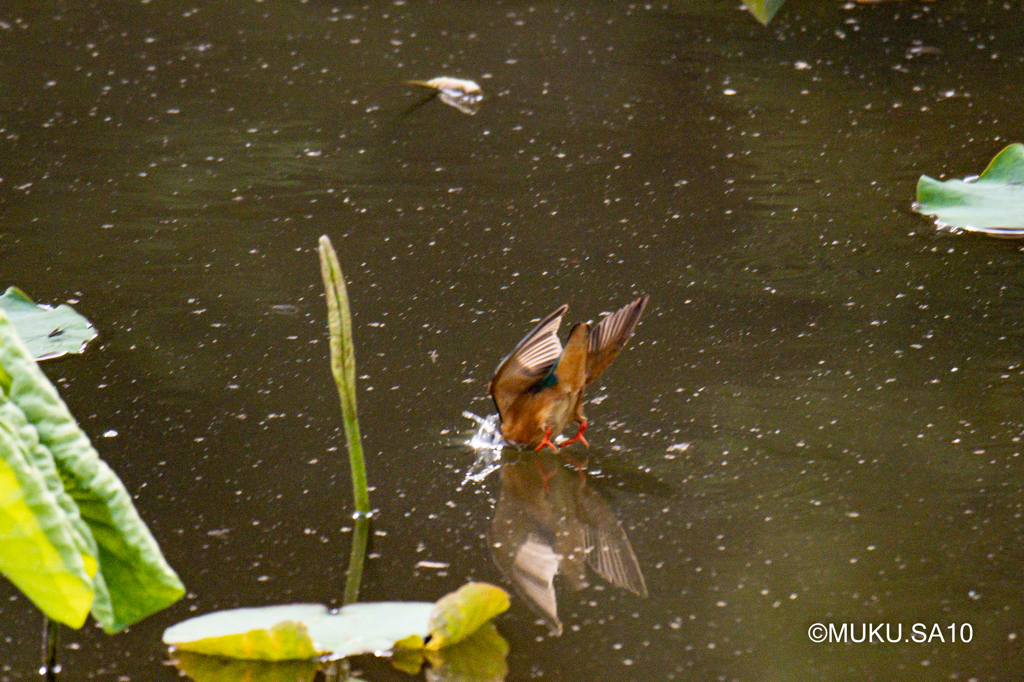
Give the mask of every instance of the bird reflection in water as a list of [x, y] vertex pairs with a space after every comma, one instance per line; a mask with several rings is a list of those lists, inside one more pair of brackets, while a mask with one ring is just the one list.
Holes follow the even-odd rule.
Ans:
[[642, 597], [648, 597], [647, 587], [636, 557], [627, 536], [607, 503], [596, 491], [588, 486], [584, 473], [564, 467], [562, 458], [555, 453], [521, 451], [517, 460], [502, 463], [500, 469], [501, 489], [488, 536], [492, 554], [500, 570], [513, 584], [516, 590], [546, 622], [552, 635], [562, 634], [562, 624], [558, 617], [555, 576], [560, 574], [562, 583], [575, 592], [589, 585], [587, 567], [608, 582]]

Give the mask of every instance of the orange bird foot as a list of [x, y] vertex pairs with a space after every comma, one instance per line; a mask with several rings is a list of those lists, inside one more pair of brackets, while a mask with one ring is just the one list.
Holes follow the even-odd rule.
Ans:
[[585, 421], [581, 421], [577, 434], [570, 439], [561, 444], [560, 448], [564, 448], [574, 442], [579, 441], [585, 446], [589, 448], [589, 444], [583, 435], [589, 424]]
[[551, 430], [549, 427], [545, 432], [544, 438], [540, 443], [535, 449], [535, 451], [539, 451], [545, 446], [549, 446], [553, 451], [557, 452], [558, 450], [557, 446], [550, 440]]

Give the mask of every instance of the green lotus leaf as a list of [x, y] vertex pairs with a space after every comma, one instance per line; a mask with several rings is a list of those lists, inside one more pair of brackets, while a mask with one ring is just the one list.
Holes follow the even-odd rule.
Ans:
[[212, 656], [184, 651], [176, 651], [173, 657], [173, 662], [179, 670], [196, 682], [313, 682], [319, 667], [314, 660], [306, 660], [271, 662]]
[[927, 176], [921, 176], [917, 186], [917, 198], [914, 208], [918, 213], [935, 216], [938, 226], [956, 228], [1001, 237], [1024, 237], [1024, 144], [1017, 143], [1008, 146], [999, 153], [977, 179], [939, 181]]
[[[184, 587], [167, 563], [134, 506], [122, 482], [100, 458], [4, 313], [0, 310], [0, 407], [0, 428], [6, 435], [0, 443], [0, 458], [8, 468], [8, 475], [0, 481], [0, 504], [11, 516], [0, 534], [1, 571], [54, 620], [81, 627], [81, 603], [86, 597], [80, 589], [68, 593], [69, 575], [81, 582], [83, 569], [91, 585], [90, 611], [106, 632], [116, 632], [173, 603], [184, 594]], [[55, 608], [53, 596], [63, 591], [67, 592], [73, 612]], [[39, 542], [33, 551], [18, 550], [8, 541], [17, 538], [22, 542]], [[24, 513], [27, 508], [42, 533], [36, 532]], [[52, 554], [59, 553], [64, 569], [58, 570]]]
[[785, 1], [783, 0], [744, 0], [743, 4], [755, 17], [762, 24], [767, 25]]
[[508, 674], [507, 658], [509, 646], [492, 622], [488, 622], [462, 641], [436, 651], [426, 651], [425, 655], [432, 668], [428, 678], [434, 682], [502, 682]]
[[495, 616], [507, 610], [510, 605], [510, 597], [506, 591], [496, 586], [480, 582], [470, 582], [454, 592], [447, 595], [438, 601], [430, 618], [430, 637], [426, 649], [436, 650], [459, 642], [475, 632], [485, 623]]
[[294, 660], [329, 655], [338, 658], [367, 653], [378, 654], [390, 651], [398, 640], [414, 635], [426, 637], [433, 604], [420, 602], [384, 602], [347, 605], [334, 614], [322, 605], [305, 604], [236, 609], [211, 613], [182, 622], [166, 630], [163, 637], [163, 642], [181, 650], [212, 655], [266, 661]]
[[0, 309], [5, 312], [34, 358], [40, 360], [56, 358], [69, 353], [75, 354], [82, 353], [89, 342], [96, 338], [97, 332], [88, 320], [68, 305], [62, 304], [55, 308], [44, 305], [37, 305], [22, 290], [12, 286], [0, 298]]
[[93, 579], [97, 568], [95, 556], [82, 552], [69, 518], [48, 488], [45, 477], [33, 464], [32, 450], [39, 445], [28, 441], [21, 433], [27, 422], [19, 409], [0, 391], [0, 538], [3, 544], [0, 553], [0, 571], [51, 619], [74, 628], [81, 628], [88, 616], [94, 597]]
[[426, 602], [377, 602], [352, 604], [344, 607], [337, 612], [310, 624], [310, 635], [332, 652], [332, 658], [341, 658], [366, 653], [380, 655], [388, 653], [401, 641], [413, 637], [426, 638], [429, 632], [430, 615], [436, 605]]
[[308, 624], [328, 614], [326, 606], [314, 604], [298, 604], [226, 610], [207, 614], [184, 621], [169, 628], [163, 633], [163, 642], [182, 651], [239, 659], [271, 661], [308, 660], [330, 652], [316, 644], [308, 632]]
[[409, 675], [418, 675], [422, 668], [425, 662], [425, 654], [421, 643], [419, 647], [402, 648], [397, 642], [391, 656], [391, 666]]
[[308, 604], [246, 608], [215, 612], [187, 620], [164, 631], [163, 642], [179, 650], [215, 656], [268, 661], [293, 660], [326, 656], [336, 659], [363, 654], [385, 655], [400, 647], [421, 648], [425, 640], [430, 640], [426, 648], [436, 649], [461, 641], [477, 630], [492, 617], [509, 607], [509, 595], [500, 588], [484, 583], [470, 583], [435, 603], [419, 602], [383, 602], [350, 604], [331, 614], [325, 606]]

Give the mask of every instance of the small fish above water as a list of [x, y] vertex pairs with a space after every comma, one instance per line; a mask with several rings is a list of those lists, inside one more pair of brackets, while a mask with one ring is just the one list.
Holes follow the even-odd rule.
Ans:
[[433, 89], [442, 102], [454, 107], [465, 114], [476, 114], [478, 105], [483, 99], [483, 91], [475, 81], [448, 77], [438, 77], [425, 81], [416, 80], [406, 81], [410, 85], [415, 85]]

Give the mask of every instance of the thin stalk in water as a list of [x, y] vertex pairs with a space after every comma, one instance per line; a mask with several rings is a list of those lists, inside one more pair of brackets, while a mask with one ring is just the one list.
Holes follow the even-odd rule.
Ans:
[[370, 516], [356, 514], [354, 518], [354, 528], [349, 565], [347, 573], [344, 597], [344, 603], [349, 604], [357, 602], [368, 542], [370, 521]]
[[42, 642], [42, 664], [40, 673], [47, 682], [51, 682], [57, 679], [57, 675], [60, 671], [60, 666], [57, 658], [59, 623], [51, 620], [48, 616], [44, 615], [43, 619]]
[[351, 603], [357, 600], [368, 537], [368, 524], [371, 513], [365, 467], [357, 415], [355, 383], [355, 363], [348, 295], [340, 265], [330, 239], [325, 235], [320, 238], [318, 251], [327, 300], [332, 372], [338, 389], [349, 455], [355, 510], [355, 530], [345, 592], [345, 603]]

